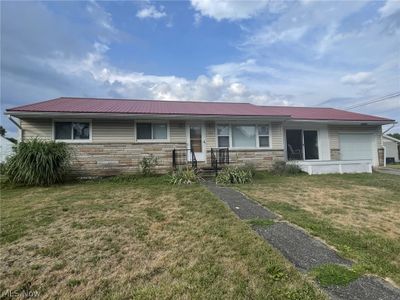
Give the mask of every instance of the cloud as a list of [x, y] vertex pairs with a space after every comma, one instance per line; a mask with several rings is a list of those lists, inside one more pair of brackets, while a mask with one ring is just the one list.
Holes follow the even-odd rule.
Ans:
[[210, 0], [191, 0], [192, 7], [202, 15], [211, 18], [213, 18], [219, 21], [226, 19], [231, 21], [238, 20], [247, 19], [259, 14], [262, 10], [266, 8], [269, 2], [268, 0], [250, 1], [238, 1], [222, 0], [218, 1]]
[[161, 6], [157, 9], [154, 5], [148, 5], [137, 12], [136, 16], [141, 19], [151, 18], [154, 19], [159, 19], [167, 16], [167, 15], [164, 10], [164, 8], [165, 7]]
[[392, 15], [399, 11], [400, 11], [400, 1], [396, 0], [387, 0], [384, 6], [382, 6], [379, 10], [380, 15], [384, 18]]
[[359, 73], [349, 74], [348, 74], [344, 76], [341, 78], [341, 82], [344, 84], [353, 85], [370, 85], [375, 83], [375, 79], [373, 77], [372, 73], [368, 72], [357, 72]]
[[264, 30], [257, 33], [249, 38], [244, 44], [247, 45], [266, 45], [273, 44], [279, 42], [295, 42], [299, 40], [304, 36], [308, 29], [307, 25], [294, 28], [286, 29], [288, 30], [275, 31], [267, 26], [266, 26]]

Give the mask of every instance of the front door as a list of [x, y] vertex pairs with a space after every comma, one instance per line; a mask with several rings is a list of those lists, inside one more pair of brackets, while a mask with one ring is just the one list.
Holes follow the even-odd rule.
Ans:
[[[190, 148], [194, 151], [197, 161], [205, 161], [206, 152], [205, 149], [205, 129], [203, 124], [199, 123], [191, 123], [193, 124], [188, 124], [187, 128], [188, 136], [188, 140], [189, 148]], [[191, 157], [192, 156], [188, 155], [188, 160], [191, 161]]]
[[287, 129], [286, 132], [286, 146], [287, 156], [288, 160], [312, 160], [319, 159], [318, 136], [318, 131], [316, 130]]

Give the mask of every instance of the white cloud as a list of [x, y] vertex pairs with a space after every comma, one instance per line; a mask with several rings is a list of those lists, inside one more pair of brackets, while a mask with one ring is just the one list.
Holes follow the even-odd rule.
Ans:
[[194, 16], [194, 24], [195, 26], [199, 26], [201, 22], [202, 19], [202, 15], [199, 13], [195, 13]]
[[208, 70], [214, 74], [219, 74], [224, 77], [228, 77], [233, 79], [237, 79], [245, 75], [259, 75], [280, 76], [277, 70], [271, 67], [264, 65], [259, 65], [255, 59], [249, 59], [241, 62], [229, 62], [221, 64], [208, 66]]
[[381, 17], [387, 17], [399, 11], [400, 11], [400, 1], [398, 0], [387, 0], [384, 6], [382, 6], [379, 10]]
[[349, 74], [348, 74], [344, 76], [341, 78], [341, 82], [344, 84], [355, 85], [370, 85], [375, 83], [375, 80], [371, 72], [357, 72], [359, 73]]
[[308, 26], [303, 26], [290, 28], [286, 30], [274, 30], [268, 26], [266, 26], [265, 29], [251, 36], [245, 43], [245, 45], [260, 45], [260, 44], [264, 45], [273, 44], [279, 42], [295, 42], [301, 39], [308, 30]]
[[167, 16], [167, 15], [164, 10], [164, 8], [165, 7], [161, 6], [157, 9], [154, 5], [148, 5], [137, 12], [136, 16], [141, 19], [151, 18], [155, 19], [159, 19]]
[[221, 0], [217, 1], [213, 0], [191, 0], [191, 4], [201, 15], [216, 19], [216, 20], [220, 21], [224, 19], [231, 20], [236, 20], [247, 19], [259, 14], [262, 10], [266, 8], [269, 2], [268, 0], [250, 1], [240, 1]]

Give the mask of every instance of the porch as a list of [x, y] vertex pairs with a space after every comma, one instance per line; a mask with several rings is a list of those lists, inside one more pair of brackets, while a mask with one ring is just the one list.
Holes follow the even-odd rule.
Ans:
[[330, 160], [308, 161], [293, 161], [288, 161], [288, 164], [298, 165], [302, 170], [310, 175], [340, 173], [338, 174], [351, 173], [372, 173], [372, 160]]

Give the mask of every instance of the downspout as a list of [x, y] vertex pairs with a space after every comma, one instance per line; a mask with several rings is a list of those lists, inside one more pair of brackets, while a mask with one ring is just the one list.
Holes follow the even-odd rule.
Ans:
[[394, 128], [394, 126], [398, 123], [396, 122], [392, 123], [392, 126], [390, 127], [381, 134], [383, 135], [387, 132], [393, 128]]
[[390, 127], [382, 133], [381, 142], [381, 147], [383, 148], [384, 152], [383, 166], [386, 167], [386, 158], [387, 154], [386, 152], [386, 148], [383, 144], [383, 136], [384, 136], [386, 132], [390, 131], [397, 123], [398, 122], [393, 122], [392, 126]]
[[384, 151], [384, 155], [383, 159], [384, 157], [383, 162], [383, 166], [386, 167], [386, 154], [387, 156], [386, 152], [386, 148], [383, 144], [382, 147]]
[[11, 115], [8, 115], [8, 119], [19, 129], [19, 136], [18, 141], [20, 142], [22, 139], [22, 128], [20, 124], [13, 118], [12, 117]]

